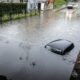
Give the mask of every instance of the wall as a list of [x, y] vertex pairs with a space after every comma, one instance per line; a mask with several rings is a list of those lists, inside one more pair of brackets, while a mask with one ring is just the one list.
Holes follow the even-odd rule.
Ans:
[[39, 1], [41, 3], [48, 1], [49, 0], [28, 0], [28, 8], [27, 6], [28, 11], [35, 9], [33, 8], [37, 9]]

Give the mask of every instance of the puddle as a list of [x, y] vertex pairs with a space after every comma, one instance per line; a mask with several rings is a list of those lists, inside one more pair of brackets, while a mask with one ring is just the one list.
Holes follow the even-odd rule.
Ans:
[[35, 67], [36, 65], [36, 63], [34, 62], [32, 62], [32, 66]]

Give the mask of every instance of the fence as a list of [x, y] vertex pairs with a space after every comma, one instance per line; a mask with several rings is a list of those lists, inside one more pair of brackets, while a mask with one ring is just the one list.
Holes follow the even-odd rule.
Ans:
[[4, 15], [8, 15], [10, 20], [12, 19], [12, 15], [17, 14], [23, 13], [26, 14], [27, 10], [27, 3], [0, 3], [0, 23], [2, 23], [2, 18]]

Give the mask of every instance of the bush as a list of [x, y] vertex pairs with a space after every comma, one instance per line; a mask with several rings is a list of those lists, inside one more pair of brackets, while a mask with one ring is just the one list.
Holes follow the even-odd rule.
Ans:
[[2, 16], [6, 14], [10, 15], [13, 14], [25, 13], [26, 11], [27, 4], [25, 3], [0, 3], [0, 16]]

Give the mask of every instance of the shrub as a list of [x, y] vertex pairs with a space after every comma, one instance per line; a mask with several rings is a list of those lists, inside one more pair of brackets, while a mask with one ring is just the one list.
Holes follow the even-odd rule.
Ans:
[[25, 3], [0, 3], [0, 16], [2, 16], [6, 14], [10, 15], [13, 14], [25, 13], [27, 9], [26, 10], [27, 4]]

